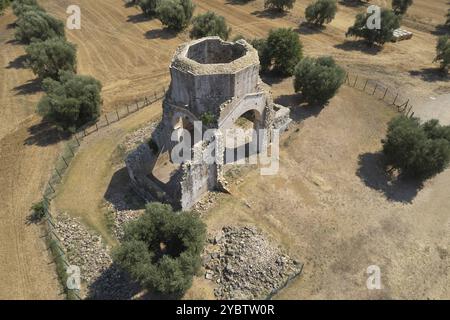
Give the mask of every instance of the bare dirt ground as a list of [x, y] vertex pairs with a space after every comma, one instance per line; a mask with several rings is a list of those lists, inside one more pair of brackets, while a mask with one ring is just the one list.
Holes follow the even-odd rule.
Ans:
[[[386, 182], [373, 168], [375, 184], [368, 188], [355, 173], [355, 159], [361, 152], [374, 152], [379, 149], [379, 141], [385, 128], [368, 116], [353, 119], [353, 112], [345, 112], [346, 118], [324, 116], [335, 109], [327, 108], [316, 117], [309, 117], [294, 140], [307, 150], [306, 137], [313, 141], [331, 126], [349, 128], [353, 122], [361, 124], [358, 129], [341, 132], [339, 144], [326, 141], [333, 153], [315, 149], [301, 153], [294, 149], [297, 160], [286, 161], [299, 177], [294, 183], [279, 181], [280, 186], [287, 185], [301, 211], [294, 211], [295, 207], [275, 208], [273, 224], [280, 226], [272, 233], [290, 232], [289, 241], [282, 242], [308, 262], [304, 277], [279, 297], [347, 297], [350, 288], [359, 297], [366, 297], [368, 293], [359, 291], [367, 259], [360, 259], [370, 250], [374, 261], [390, 274], [383, 293], [370, 293], [382, 297], [448, 297], [448, 289], [442, 288], [442, 281], [448, 281], [448, 270], [441, 264], [448, 261], [448, 235], [441, 229], [449, 224], [441, 209], [448, 206], [449, 175], [447, 171], [431, 181], [408, 205], [391, 200], [401, 188], [383, 190]], [[41, 93], [32, 73], [22, 67], [24, 47], [11, 41], [13, 32], [11, 24], [15, 19], [8, 10], [0, 19], [0, 181], [7, 191], [1, 197], [2, 206], [0, 232], [2, 236], [0, 275], [2, 282], [0, 297], [21, 298], [57, 298], [59, 291], [53, 269], [47, 266], [48, 258], [34, 226], [26, 226], [25, 221], [30, 205], [38, 198], [58, 150], [58, 143], [37, 143], [52, 134], [36, 134], [37, 117], [31, 116]], [[403, 22], [406, 29], [414, 32], [414, 39], [394, 44], [388, 43], [383, 50], [368, 48], [360, 42], [345, 38], [344, 33], [353, 22], [355, 14], [365, 8], [339, 5], [339, 12], [335, 20], [321, 32], [298, 25], [308, 2], [297, 1], [294, 9], [287, 15], [274, 17], [263, 10], [263, 0], [257, 0], [245, 5], [234, 4], [225, 0], [195, 0], [197, 13], [212, 10], [224, 16], [233, 29], [233, 36], [239, 34], [252, 38], [265, 36], [271, 28], [291, 27], [297, 30], [307, 55], [332, 55], [342, 65], [354, 72], [372, 78], [405, 91], [415, 105], [428, 97], [448, 93], [450, 87], [447, 80], [440, 77], [433, 70], [438, 66], [432, 63], [437, 36], [436, 27], [444, 22], [447, 0], [416, 0]], [[122, 0], [39, 0], [49, 12], [65, 20], [67, 6], [78, 3], [82, 10], [82, 30], [67, 31], [68, 38], [78, 46], [78, 69], [80, 73], [93, 75], [103, 82], [104, 111], [113, 110], [116, 106], [157, 90], [169, 82], [168, 67], [174, 50], [178, 44], [188, 39], [187, 32], [175, 35], [165, 30], [157, 20], [147, 21], [136, 8], [125, 7]], [[96, 212], [104, 187], [111, 174], [104, 166], [107, 162], [104, 158], [94, 173], [100, 178], [99, 183], [88, 186], [73, 199], [74, 203], [82, 204], [81, 198], [91, 199], [88, 192], [93, 192], [92, 201], [79, 212], [94, 224], [101, 221], [89, 216], [89, 209]], [[303, 164], [319, 172], [316, 178], [308, 177], [314, 186], [329, 183], [338, 188], [343, 207], [326, 205], [338, 195], [326, 193], [310, 196], [309, 180], [301, 175]], [[239, 212], [239, 201], [227, 201], [219, 206], [217, 217], [230, 208], [236, 209], [236, 221], [254, 221], [245, 209]], [[365, 144], [346, 155], [341, 154], [353, 139], [369, 133], [373, 135], [371, 147]], [[272, 83], [281, 100], [290, 104], [291, 83]], [[336, 98], [343, 105], [352, 105], [353, 98], [367, 106], [369, 99], [361, 99], [346, 90]], [[114, 150], [125, 131], [111, 132], [110, 145], [104, 147], [105, 155]], [[257, 199], [261, 211], [254, 217], [270, 216], [270, 204], [262, 197]], [[188, 296], [207, 296], [211, 293], [201, 285], [205, 282], [197, 278], [198, 290]], [[311, 126], [321, 123], [322, 130], [308, 136], [308, 121]], [[369, 155], [363, 161], [373, 164], [376, 158]], [[152, 117], [133, 120], [136, 126]], [[377, 235], [375, 243], [367, 241], [372, 233]], [[397, 233], [404, 237], [404, 241], [399, 240], [390, 233]], [[91, 176], [89, 171], [86, 176], [78, 178], [83, 182]], [[447, 115], [444, 102], [439, 109]], [[256, 183], [257, 179], [248, 178], [250, 183]], [[344, 261], [360, 261], [351, 265]], [[211, 226], [218, 222], [210, 219]], [[363, 121], [371, 122], [363, 127]], [[311, 158], [303, 159], [303, 153]]]

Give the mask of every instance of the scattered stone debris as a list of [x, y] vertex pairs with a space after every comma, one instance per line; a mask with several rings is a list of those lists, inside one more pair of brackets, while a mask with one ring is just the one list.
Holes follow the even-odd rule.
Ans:
[[208, 191], [192, 208], [193, 211], [197, 211], [200, 215], [204, 213], [210, 209], [214, 206], [218, 197], [220, 193], [213, 191]]
[[113, 217], [113, 223], [112, 230], [111, 230], [114, 235], [119, 241], [123, 239], [124, 233], [124, 228], [127, 223], [131, 221], [135, 220], [141, 216], [144, 212], [144, 210], [124, 210], [120, 211], [116, 210], [111, 210]]
[[69, 263], [80, 267], [82, 281], [86, 284], [87, 292], [82, 293], [82, 298], [93, 299], [130, 299], [140, 291], [139, 286], [128, 278], [129, 277], [113, 263], [108, 249], [102, 241], [100, 236], [91, 233], [76, 219], [64, 214], [60, 214], [56, 220], [55, 227], [58, 235], [66, 252]]
[[152, 122], [145, 126], [139, 129], [134, 131], [126, 136], [124, 141], [122, 145], [126, 153], [127, 153], [133, 150], [141, 144], [146, 141], [151, 137], [153, 132], [157, 126], [158, 120], [155, 121], [157, 122]]
[[275, 246], [257, 229], [253, 227], [239, 227], [227, 226], [215, 235], [209, 238], [207, 246], [202, 257], [203, 265], [206, 269], [205, 278], [215, 282], [217, 286], [214, 292], [217, 299], [264, 299], [283, 287], [291, 279], [300, 274], [302, 267], [300, 263], [283, 253], [279, 247]]
[[57, 219], [55, 226], [56, 227], [56, 231], [67, 253], [68, 259], [71, 264], [80, 267], [81, 271], [81, 278], [89, 285], [103, 272], [110, 267], [112, 260], [106, 247], [102, 241], [100, 236], [91, 234], [78, 220], [62, 213]]

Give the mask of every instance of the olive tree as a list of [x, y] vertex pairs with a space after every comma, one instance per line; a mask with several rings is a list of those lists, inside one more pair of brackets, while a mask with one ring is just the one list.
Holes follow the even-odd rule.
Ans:
[[61, 38], [52, 38], [45, 41], [38, 41], [31, 44], [26, 48], [27, 56], [27, 66], [32, 69], [37, 76], [42, 79], [49, 77], [54, 79], [58, 79], [61, 70], [75, 72], [76, 70], [76, 46]]
[[450, 66], [450, 37], [446, 35], [439, 37], [438, 40], [436, 48], [436, 56], [434, 60], [435, 62], [439, 62], [443, 71], [447, 71]]
[[167, 0], [160, 3], [156, 10], [157, 15], [162, 24], [166, 26], [172, 30], [179, 31], [185, 29], [189, 24], [192, 18], [194, 10], [194, 6], [191, 0]]
[[380, 28], [378, 29], [374, 26], [368, 27], [368, 21], [371, 17], [371, 14], [367, 13], [363, 14], [363, 13], [357, 14], [354, 25], [349, 28], [346, 34], [346, 37], [351, 36], [363, 38], [370, 44], [372, 45], [376, 44], [381, 45], [391, 40], [393, 36], [393, 31], [400, 27], [400, 18], [393, 13], [393, 11], [385, 9], [381, 9], [381, 19]]
[[206, 235], [206, 228], [200, 218], [189, 212], [175, 213], [170, 206], [158, 203], [151, 203], [146, 206], [145, 212], [138, 220], [130, 222], [125, 228], [124, 238], [120, 246], [114, 251], [113, 256], [115, 262], [131, 275], [130, 276], [150, 291], [179, 297], [191, 286], [193, 277], [198, 272], [201, 263], [200, 256], [204, 246]]
[[336, 64], [333, 58], [329, 57], [323, 57], [315, 58], [305, 57], [296, 67], [294, 73], [294, 88], [296, 92], [300, 92], [305, 100], [310, 103], [325, 103], [333, 97], [344, 82], [346, 73], [341, 67]]
[[388, 126], [388, 130], [386, 138], [382, 140], [383, 146], [383, 152], [387, 159], [387, 163], [395, 169], [399, 169], [404, 176], [409, 176], [421, 179], [426, 179], [431, 177], [444, 170], [448, 165], [450, 161], [450, 126], [441, 126], [438, 120], [431, 120], [423, 124], [420, 123], [420, 119], [403, 116], [399, 116], [391, 121]]
[[44, 41], [50, 38], [57, 37], [65, 37], [64, 23], [57, 19], [44, 12], [36, 10], [28, 10], [21, 15], [18, 20], [16, 30], [15, 36], [16, 40], [26, 43], [29, 43], [33, 40], [40, 40]]
[[395, 14], [400, 15], [402, 15], [406, 13], [409, 7], [413, 4], [413, 0], [392, 0], [392, 8]]
[[299, 39], [298, 34], [291, 29], [285, 28], [278, 28], [280, 29], [271, 30], [268, 35], [267, 39], [254, 40], [252, 43], [258, 51], [260, 59], [261, 68], [263, 72], [272, 70], [285, 76], [292, 75], [295, 67], [302, 57], [302, 45]]
[[305, 13], [306, 20], [311, 23], [322, 26], [325, 23], [330, 23], [334, 18], [336, 14], [337, 10], [337, 5], [335, 0], [319, 0], [311, 4], [306, 8]]
[[264, 7], [267, 9], [272, 9], [280, 11], [283, 11], [287, 9], [292, 9], [294, 5], [295, 1], [296, 0], [265, 0], [264, 3]]
[[196, 39], [208, 36], [218, 36], [224, 40], [227, 40], [231, 32], [231, 28], [228, 27], [224, 17], [217, 15], [213, 11], [209, 11], [203, 14], [196, 16], [193, 20], [193, 27], [190, 34], [190, 38]]
[[61, 129], [73, 132], [78, 128], [89, 122], [97, 119], [100, 115], [101, 97], [101, 85], [99, 81], [89, 76], [76, 75], [69, 72], [62, 71], [59, 77], [59, 81], [48, 78], [43, 81], [43, 87], [46, 94], [40, 101], [38, 105], [38, 113]]

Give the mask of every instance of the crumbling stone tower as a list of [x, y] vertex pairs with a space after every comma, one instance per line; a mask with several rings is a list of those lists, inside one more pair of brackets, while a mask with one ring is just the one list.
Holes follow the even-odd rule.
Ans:
[[[136, 190], [147, 200], [157, 200], [169, 202], [183, 209], [189, 209], [206, 191], [223, 188], [224, 144], [219, 135], [206, 141], [194, 141], [192, 148], [193, 161], [186, 161], [173, 170], [164, 183], [152, 173], [157, 165], [157, 158], [166, 153], [170, 155], [177, 142], [171, 140], [172, 134], [182, 133], [185, 129], [193, 135], [196, 130], [200, 135], [207, 129], [218, 129], [222, 132], [235, 126], [236, 120], [243, 115], [252, 122], [255, 129], [285, 129], [290, 122], [289, 109], [274, 103], [259, 75], [259, 60], [257, 51], [245, 41], [226, 42], [217, 37], [208, 37], [183, 44], [177, 49], [170, 66], [171, 83], [164, 100], [162, 121], [153, 134], [151, 144], [144, 144], [127, 157], [127, 166], [133, 184]], [[212, 165], [199, 161], [207, 150], [207, 146], [213, 143], [216, 147], [216, 160]], [[200, 129], [194, 126], [195, 121], [203, 121]], [[173, 165], [173, 160], [169, 155], [168, 160]]]

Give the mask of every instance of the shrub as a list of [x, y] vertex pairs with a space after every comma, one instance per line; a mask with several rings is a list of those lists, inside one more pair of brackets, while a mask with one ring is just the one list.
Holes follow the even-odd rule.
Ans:
[[76, 46], [61, 38], [52, 38], [45, 41], [34, 42], [25, 49], [28, 55], [27, 66], [31, 68], [38, 77], [42, 79], [49, 77], [54, 79], [58, 79], [60, 70], [75, 72], [76, 68]]
[[335, 0], [318, 0], [318, 1], [308, 6], [305, 11], [305, 15], [307, 22], [322, 26], [325, 23], [330, 23], [334, 18], [336, 14], [337, 10], [337, 5]]
[[449, 36], [446, 35], [444, 36], [439, 37], [438, 42], [436, 48], [436, 52], [437, 54], [434, 60], [435, 62], [439, 62], [443, 71], [447, 71], [450, 65], [450, 40]]
[[253, 42], [260, 56], [261, 67], [263, 71], [272, 70], [283, 75], [292, 75], [295, 67], [302, 57], [302, 45], [299, 39], [298, 34], [291, 29], [281, 28], [280, 29], [270, 30], [267, 40], [263, 41], [259, 40]]
[[0, 15], [4, 14], [3, 13], [3, 12], [10, 3], [10, 0], [0, 0]]
[[194, 6], [191, 0], [166, 0], [161, 3], [157, 8], [157, 15], [162, 24], [173, 30], [178, 31], [186, 28], [191, 21], [195, 5]]
[[265, 8], [268, 9], [274, 9], [279, 11], [283, 11], [287, 9], [292, 9], [295, 2], [295, 0], [265, 0], [264, 5]]
[[408, 8], [413, 4], [413, 0], [392, 0], [392, 8], [395, 14], [400, 15], [402, 15], [406, 13]]
[[192, 39], [196, 39], [208, 36], [218, 36], [224, 40], [228, 40], [228, 38], [231, 32], [231, 28], [228, 27], [224, 17], [217, 15], [213, 11], [208, 11], [207, 13], [200, 15], [196, 16], [193, 20], [193, 27], [191, 31], [190, 36]]
[[393, 36], [393, 31], [400, 27], [400, 18], [391, 11], [386, 9], [381, 9], [381, 19], [382, 23], [380, 24], [381, 28], [379, 29], [369, 29], [367, 26], [367, 21], [372, 15], [368, 13], [364, 14], [358, 14], [355, 21], [354, 25], [349, 28], [346, 34], [346, 37], [351, 36], [364, 38], [368, 42], [372, 45], [375, 44], [383, 45], [386, 42], [390, 41]]
[[404, 175], [423, 179], [427, 179], [444, 170], [448, 165], [450, 161], [450, 126], [440, 126], [438, 120], [432, 120], [421, 125], [419, 118], [411, 118], [403, 116], [396, 117], [389, 123], [387, 137], [382, 141], [383, 145], [383, 152], [387, 158], [387, 162], [395, 169], [400, 169]]
[[296, 66], [294, 74], [294, 88], [296, 92], [300, 92], [307, 102], [312, 103], [325, 103], [335, 95], [337, 91], [343, 83], [345, 79], [345, 71], [339, 66], [335, 62], [332, 57], [320, 57], [316, 59], [307, 57], [305, 58]]
[[136, 280], [149, 290], [164, 294], [180, 297], [192, 284], [192, 278], [200, 268], [200, 255], [204, 246], [206, 230], [205, 226], [199, 218], [190, 213], [175, 213], [170, 206], [157, 203], [152, 203], [146, 206], [145, 214], [137, 220], [129, 223], [126, 227], [122, 244], [113, 253], [114, 260]]
[[100, 82], [93, 78], [88, 76], [75, 75], [69, 72], [61, 72], [59, 82], [49, 78], [44, 80], [43, 85], [46, 94], [41, 100], [38, 105], [38, 113], [42, 115], [46, 119], [52, 122], [59, 128], [73, 132], [78, 128], [89, 122], [97, 119], [100, 113], [101, 97], [101, 86]]
[[18, 20], [17, 25], [15, 36], [16, 40], [26, 43], [29, 43], [33, 40], [40, 40], [44, 41], [51, 38], [56, 37], [65, 37], [64, 24], [61, 20], [56, 19], [44, 12], [33, 10], [28, 10], [21, 15]]
[[44, 201], [42, 200], [32, 205], [31, 209], [32, 213], [30, 217], [32, 222], [39, 222], [45, 217], [46, 213], [46, 205]]

